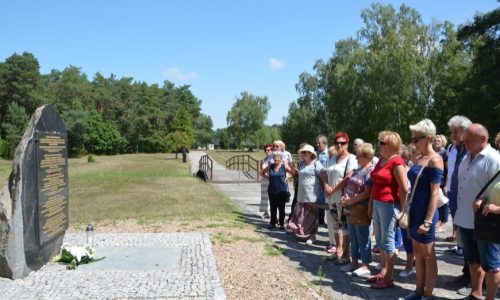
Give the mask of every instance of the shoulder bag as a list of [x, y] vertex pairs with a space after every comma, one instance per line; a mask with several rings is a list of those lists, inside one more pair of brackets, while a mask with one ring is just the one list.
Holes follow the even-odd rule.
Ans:
[[[485, 205], [488, 204], [487, 201], [483, 201], [483, 203], [477, 213], [475, 213], [474, 228], [474, 239], [477, 240], [500, 244], [500, 215], [490, 213], [486, 216], [482, 216], [482, 210]], [[495, 179], [499, 175], [500, 171], [497, 172], [487, 183], [481, 190], [477, 195], [475, 199], [478, 199]]]
[[398, 215], [397, 220], [398, 218], [399, 225], [401, 228], [406, 229], [409, 227], [410, 221], [410, 207], [417, 184], [418, 186], [419, 177], [420, 179], [422, 173], [425, 166], [422, 166], [418, 174], [414, 184], [409, 198], [405, 203], [404, 207]]

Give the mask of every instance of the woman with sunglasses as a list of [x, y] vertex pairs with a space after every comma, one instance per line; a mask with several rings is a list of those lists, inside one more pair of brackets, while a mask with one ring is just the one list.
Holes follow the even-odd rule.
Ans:
[[358, 163], [355, 155], [349, 153], [348, 148], [349, 137], [346, 132], [339, 131], [333, 137], [333, 145], [337, 151], [336, 155], [328, 161], [328, 165], [326, 171], [326, 179], [324, 185], [324, 191], [330, 208], [330, 212], [327, 216], [327, 220], [329, 236], [329, 242], [332, 247], [336, 245], [336, 252], [331, 250], [332, 254], [326, 259], [331, 260], [337, 260], [335, 263], [339, 265], [350, 263], [349, 254], [349, 238], [347, 228], [347, 221], [343, 211], [343, 207], [341, 203], [341, 199], [343, 194], [343, 189], [346, 185], [349, 178], [357, 167]]
[[376, 242], [379, 247], [381, 268], [378, 274], [374, 277], [370, 277], [367, 281], [373, 283], [371, 287], [375, 289], [382, 289], [394, 286], [393, 277], [394, 265], [396, 258], [395, 236], [396, 218], [400, 210], [400, 198], [404, 204], [408, 191], [408, 185], [405, 168], [405, 163], [399, 154], [402, 143], [402, 141], [398, 133], [390, 131], [383, 131], [378, 134], [380, 159], [371, 174], [372, 183], [371, 194], [368, 211], [373, 217], [373, 225], [376, 238]]
[[410, 206], [410, 221], [408, 231], [412, 239], [415, 258], [416, 276], [416, 290], [405, 297], [398, 298], [404, 300], [431, 299], [432, 295], [437, 279], [438, 271], [435, 250], [435, 236], [436, 224], [439, 218], [437, 207], [440, 185], [444, 177], [443, 173], [444, 165], [443, 159], [433, 148], [432, 142], [436, 134], [436, 127], [430, 119], [425, 119], [410, 127], [412, 138], [412, 143], [421, 155], [417, 158], [417, 162], [409, 170], [408, 175], [412, 188], [412, 194]]

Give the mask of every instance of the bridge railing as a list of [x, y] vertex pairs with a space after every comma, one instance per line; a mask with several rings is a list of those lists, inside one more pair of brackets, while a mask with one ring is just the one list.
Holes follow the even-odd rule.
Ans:
[[259, 178], [259, 171], [260, 173], [259, 165], [259, 161], [255, 159], [249, 155], [237, 155], [239, 156], [234, 156], [227, 160], [226, 163], [226, 169], [234, 170], [247, 171], [255, 171], [257, 181]]
[[202, 170], [207, 174], [208, 180], [212, 180], [213, 172], [213, 160], [207, 155], [205, 155], [201, 157], [199, 161], [199, 170]]

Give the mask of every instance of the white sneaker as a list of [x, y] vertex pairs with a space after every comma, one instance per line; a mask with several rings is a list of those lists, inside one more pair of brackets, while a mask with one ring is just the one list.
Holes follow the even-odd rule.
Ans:
[[352, 272], [352, 276], [359, 277], [371, 275], [371, 273], [369, 269], [362, 267], [359, 268]]
[[403, 270], [403, 271], [399, 273], [399, 277], [402, 278], [406, 278], [416, 273], [416, 272], [415, 268], [410, 269], [412, 270], [406, 271], [408, 270]]
[[374, 266], [374, 269], [378, 271], [380, 271], [382, 267], [380, 263], [378, 263], [378, 264]]
[[306, 242], [307, 245], [313, 245], [316, 240], [314, 239], [307, 239]]
[[341, 267], [340, 270], [344, 272], [349, 272], [353, 271], [356, 267], [353, 265], [349, 263], [349, 264], [346, 265]]

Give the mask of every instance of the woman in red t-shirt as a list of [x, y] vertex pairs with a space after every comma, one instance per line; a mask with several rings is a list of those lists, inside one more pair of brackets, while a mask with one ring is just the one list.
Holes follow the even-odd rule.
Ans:
[[380, 249], [381, 270], [377, 275], [368, 279], [367, 281], [373, 283], [372, 288], [381, 289], [394, 286], [393, 277], [394, 265], [396, 257], [395, 238], [396, 218], [406, 198], [408, 191], [408, 186], [405, 168], [405, 163], [399, 154], [402, 142], [398, 133], [389, 131], [383, 131], [378, 134], [380, 159], [371, 174], [372, 183], [371, 194], [369, 205], [369, 212], [373, 217], [373, 225], [376, 238], [376, 242]]

